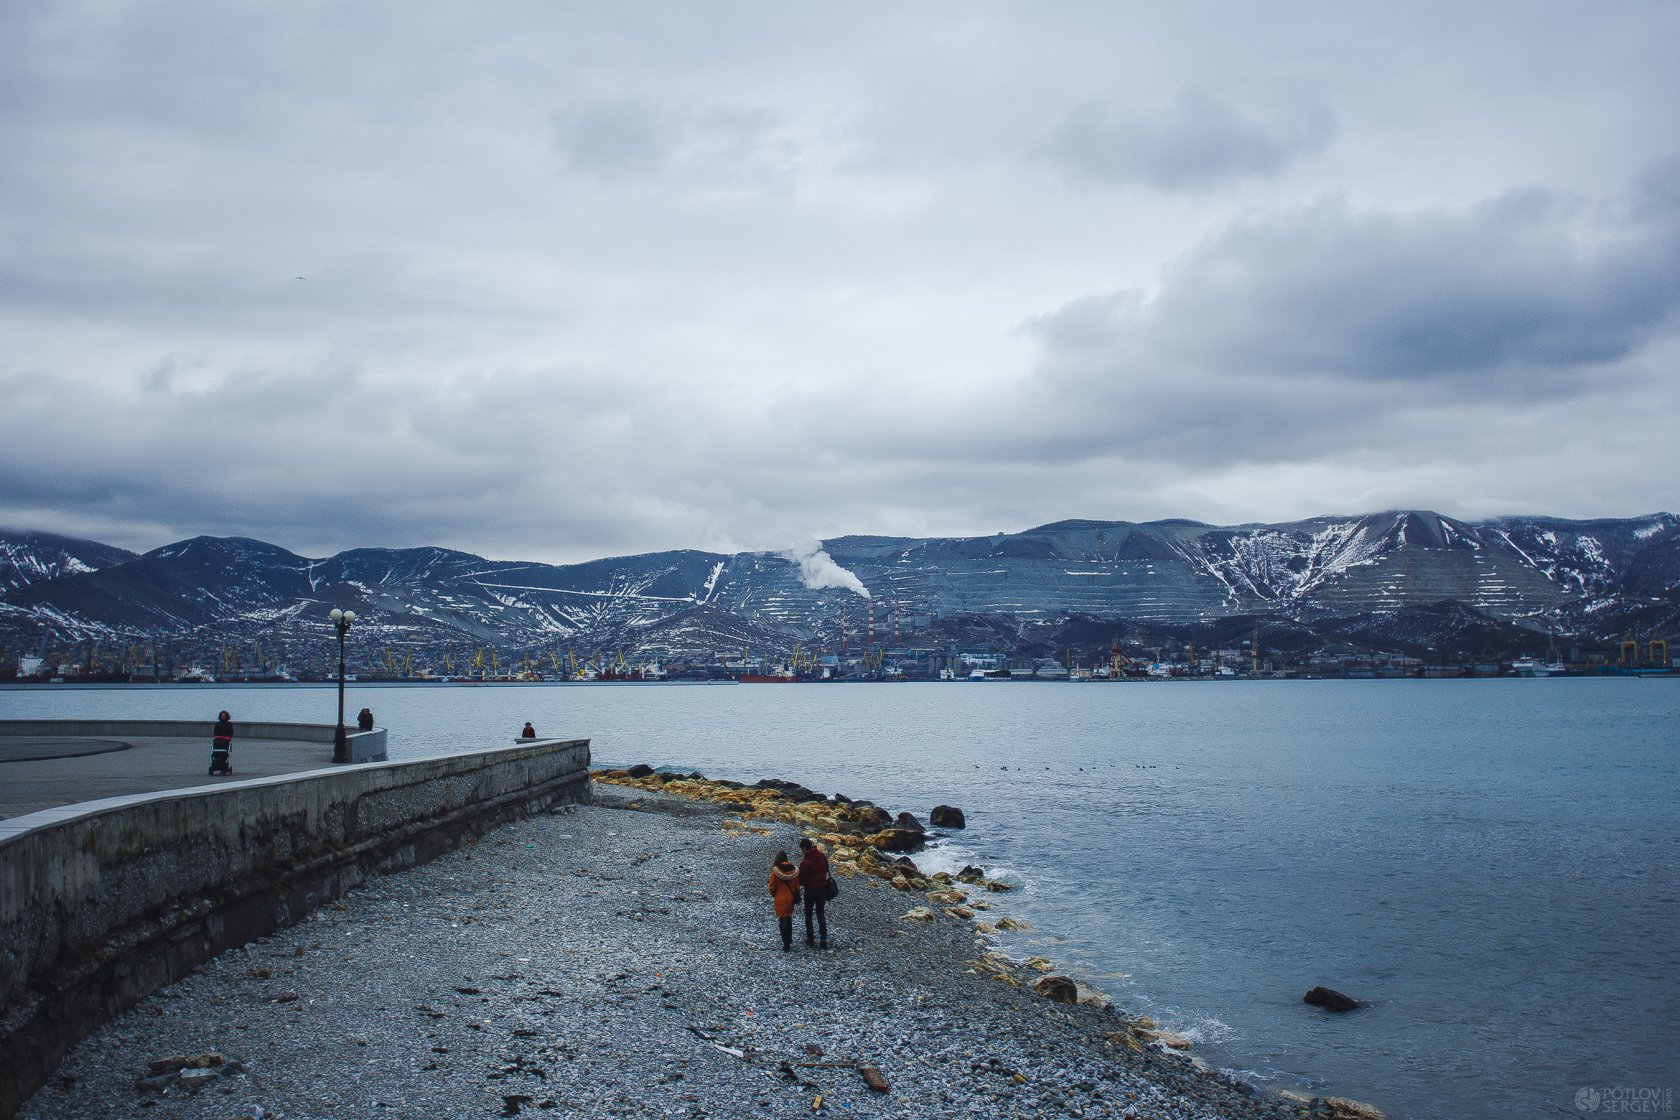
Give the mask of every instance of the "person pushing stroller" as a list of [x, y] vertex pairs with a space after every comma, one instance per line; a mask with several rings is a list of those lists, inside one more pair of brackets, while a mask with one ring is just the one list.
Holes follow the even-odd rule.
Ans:
[[233, 775], [230, 758], [234, 730], [229, 711], [222, 710], [213, 729], [212, 747], [209, 772], [210, 777], [219, 774]]

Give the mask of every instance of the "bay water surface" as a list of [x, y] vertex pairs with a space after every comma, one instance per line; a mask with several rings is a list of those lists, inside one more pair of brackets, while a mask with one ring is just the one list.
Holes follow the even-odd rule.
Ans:
[[[745, 781], [777, 776], [924, 816], [937, 803], [961, 806], [969, 824], [918, 861], [931, 869], [974, 862], [1020, 886], [990, 900], [1036, 927], [1002, 946], [1016, 955], [1040, 954], [1195, 1041], [1202, 1059], [1265, 1084], [1369, 1100], [1399, 1120], [1585, 1116], [1603, 1110], [1672, 1114], [1680, 1063], [1680, 680], [1538, 680], [1078, 684], [350, 686], [346, 710], [372, 707], [395, 759], [509, 743], [527, 719], [545, 736], [590, 738], [597, 765], [654, 764]], [[331, 723], [336, 701], [331, 686], [42, 687], [0, 689], [0, 717], [206, 718], [225, 706], [238, 719]], [[1300, 1002], [1319, 983], [1371, 1003], [1339, 1017]]]

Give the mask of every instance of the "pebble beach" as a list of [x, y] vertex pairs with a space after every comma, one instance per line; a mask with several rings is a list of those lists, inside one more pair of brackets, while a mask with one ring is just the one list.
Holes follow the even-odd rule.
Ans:
[[830, 949], [782, 951], [765, 883], [772, 853], [797, 844], [796, 824], [746, 820], [728, 807], [663, 793], [598, 785], [596, 805], [568, 807], [502, 827], [461, 849], [408, 873], [379, 877], [297, 925], [219, 957], [84, 1040], [18, 1114], [27, 1120], [157, 1116], [194, 1120], [303, 1120], [307, 1118], [552, 1116], [559, 1117], [1120, 1117], [1135, 1120], [1277, 1120], [1284, 1117], [1378, 1115], [1337, 1099], [1291, 1100], [1208, 1070], [1084, 988], [1082, 1003], [1060, 1003], [1038, 993], [1039, 973], [989, 958], [982, 914], [966, 919], [877, 875], [846, 874], [830, 911]]

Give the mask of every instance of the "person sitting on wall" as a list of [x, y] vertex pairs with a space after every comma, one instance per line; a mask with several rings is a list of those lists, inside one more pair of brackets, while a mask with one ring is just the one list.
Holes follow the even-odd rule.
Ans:
[[520, 737], [522, 739], [535, 739], [537, 736], [533, 726], [532, 722], [528, 721], [524, 725]]
[[370, 731], [374, 729], [374, 717], [369, 708], [365, 707], [358, 713], [357, 722], [358, 730], [362, 732]]

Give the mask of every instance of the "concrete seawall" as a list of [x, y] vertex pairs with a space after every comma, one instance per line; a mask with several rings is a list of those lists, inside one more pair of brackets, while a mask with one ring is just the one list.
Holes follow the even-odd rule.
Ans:
[[[559, 804], [590, 801], [588, 740], [547, 740], [510, 747], [401, 762], [352, 765], [215, 786], [78, 804], [0, 821], [0, 1049], [10, 1060], [0, 1068], [0, 1118], [12, 1117], [23, 1100], [50, 1077], [65, 1051], [99, 1025], [220, 952], [295, 922], [375, 874], [423, 863], [498, 824]], [[256, 725], [242, 724], [240, 733], [254, 737]], [[55, 720], [52, 733], [67, 734]]]

